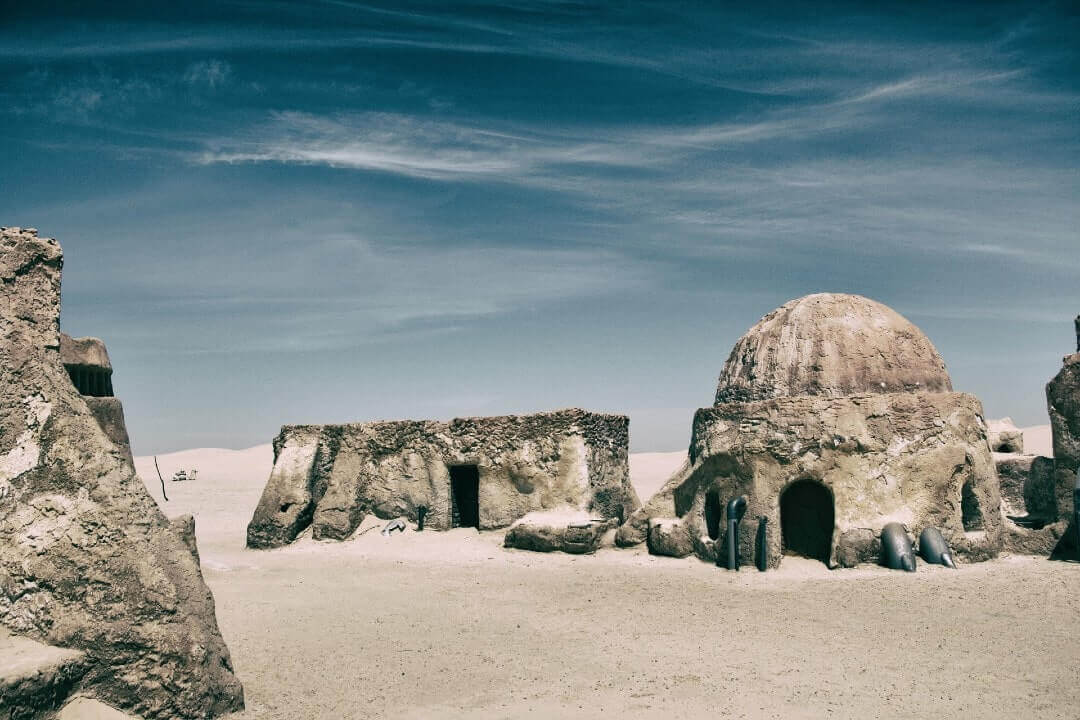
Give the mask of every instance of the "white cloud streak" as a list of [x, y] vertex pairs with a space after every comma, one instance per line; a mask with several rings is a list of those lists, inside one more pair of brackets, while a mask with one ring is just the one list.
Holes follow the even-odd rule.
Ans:
[[[904, 100], [934, 98], [946, 102], [967, 90], [994, 87], [1017, 92], [1006, 85], [1023, 73], [990, 73], [975, 71], [909, 78], [870, 87], [830, 102], [796, 105], [741, 122], [719, 122], [686, 127], [617, 128], [557, 132], [527, 128], [500, 129], [441, 119], [423, 119], [388, 113], [318, 116], [296, 112], [274, 112], [269, 121], [237, 137], [213, 139], [194, 159], [200, 163], [273, 163], [319, 165], [345, 169], [372, 170], [435, 180], [495, 180], [535, 184], [537, 175], [555, 169], [566, 170], [569, 166], [646, 169], [675, 165], [696, 154], [770, 141], [796, 142], [828, 134], [862, 130], [891, 121], [889, 105]], [[1062, 104], [1076, 98], [1060, 97]]]

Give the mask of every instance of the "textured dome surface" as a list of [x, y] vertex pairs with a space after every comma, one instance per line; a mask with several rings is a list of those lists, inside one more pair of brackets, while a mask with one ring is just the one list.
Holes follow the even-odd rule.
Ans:
[[787, 303], [765, 316], [736, 343], [720, 376], [715, 403], [743, 402], [798, 395], [823, 395], [830, 396], [911, 391], [947, 392], [953, 390], [943, 359], [921, 330], [887, 306], [857, 295], [823, 293], [809, 295]]

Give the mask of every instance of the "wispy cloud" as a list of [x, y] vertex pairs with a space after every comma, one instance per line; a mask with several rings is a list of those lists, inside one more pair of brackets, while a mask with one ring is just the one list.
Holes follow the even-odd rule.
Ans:
[[[836, 290], [870, 294], [923, 323], [954, 368], [974, 368], [1007, 333], [1018, 361], [1003, 385], [999, 371], [953, 378], [1009, 412], [1045, 413], [1040, 389], [1070, 335], [1080, 262], [1075, 251], [1080, 191], [1075, 29], [1064, 5], [870, 8], [854, 4], [773, 12], [707, 3], [595, 3], [481, 0], [465, 5], [357, 0], [234, 0], [216, 5], [23, 8], [0, 26], [0, 127], [8, 153], [0, 167], [0, 204], [10, 223], [39, 226], [65, 243], [65, 317], [68, 328], [108, 338], [132, 427], [157, 427], [152, 444], [176, 445], [197, 424], [228, 434], [262, 416], [268, 436], [279, 419], [429, 414], [436, 397], [489, 397], [496, 411], [555, 402], [665, 408], [671, 397], [700, 398], [739, 332], [773, 306], [809, 291]], [[176, 416], [155, 426], [165, 406]]]
[[196, 88], [206, 88], [214, 90], [225, 85], [229, 80], [232, 73], [232, 66], [226, 61], [215, 59], [211, 59], [191, 63], [184, 72], [182, 78], [184, 83]]
[[[823, 27], [819, 38], [763, 29], [760, 19], [728, 8], [634, 6], [543, 3], [529, 8], [479, 3], [475, 9], [488, 17], [461, 17], [458, 8], [433, 6], [407, 10], [368, 3], [325, 1], [318, 10], [331, 24], [314, 29], [309, 22], [313, 12], [307, 3], [273, 3], [270, 8], [278, 22], [266, 22], [259, 11], [267, 8], [263, 3], [232, 3], [242, 11], [234, 21], [173, 26], [163, 22], [107, 23], [54, 33], [23, 33], [16, 27], [0, 36], [0, 60], [38, 61], [121, 58], [144, 55], [248, 53], [290, 54], [341, 49], [394, 49], [543, 59], [646, 71], [709, 87], [753, 94], [799, 96], [821, 90], [835, 97], [856, 89], [860, 76], [899, 77], [898, 84], [907, 76], [961, 70], [974, 62], [997, 70], [1009, 68], [1009, 41], [1025, 34], [1007, 28], [996, 42], [895, 39], [866, 27], [868, 38], [856, 43]], [[837, 19], [852, 30], [859, 30], [867, 19], [857, 16]], [[664, 34], [665, 43], [654, 43], [657, 32]], [[258, 16], [259, 23], [244, 22]]]
[[979, 86], [1005, 86], [1022, 72], [990, 73], [975, 71], [912, 78], [869, 87], [829, 102], [795, 104], [735, 122], [715, 122], [686, 126], [619, 127], [584, 129], [534, 128], [476, 124], [440, 118], [422, 118], [390, 113], [341, 114], [322, 116], [299, 112], [274, 112], [268, 121], [247, 129], [242, 134], [207, 141], [205, 150], [195, 155], [197, 163], [273, 163], [319, 165], [345, 169], [373, 170], [436, 180], [483, 179], [536, 183], [537, 174], [555, 168], [600, 167], [650, 169], [684, 162], [688, 156], [749, 144], [773, 141], [800, 141], [824, 135], [862, 130], [893, 121], [888, 105], [904, 99], [935, 99], [946, 102], [964, 89]]
[[196, 157], [203, 164], [218, 163], [268, 162], [319, 165], [341, 168], [376, 170], [432, 179], [441, 179], [461, 176], [503, 174], [524, 167], [526, 152], [518, 159], [512, 158], [507, 148], [510, 139], [484, 131], [447, 123], [418, 121], [410, 117], [377, 113], [353, 117], [323, 117], [294, 112], [275, 113], [268, 124], [249, 133], [249, 138], [239, 140], [221, 139], [212, 142], [225, 147], [219, 150], [207, 150]]
[[[121, 72], [104, 64], [95, 66], [93, 70], [64, 75], [43, 66], [38, 66], [13, 78], [11, 85], [19, 89], [17, 100], [0, 109], [0, 114], [31, 115], [47, 118], [52, 123], [85, 124], [111, 117], [123, 118], [147, 112], [158, 112], [167, 106], [171, 112], [187, 104], [201, 104], [202, 98], [225, 88], [232, 80], [232, 66], [227, 62], [216, 58], [191, 62], [180, 70], [160, 69], [151, 71]], [[151, 129], [131, 126], [115, 127], [123, 132], [150, 134]]]

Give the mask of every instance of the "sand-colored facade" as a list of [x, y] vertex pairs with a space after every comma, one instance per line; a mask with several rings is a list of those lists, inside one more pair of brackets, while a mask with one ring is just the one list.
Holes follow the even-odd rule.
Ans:
[[942, 358], [917, 327], [882, 304], [854, 295], [818, 294], [794, 300], [766, 316], [737, 342], [721, 375], [714, 406], [696, 412], [686, 465], [619, 530], [618, 542], [628, 546], [662, 534], [648, 543], [654, 552], [715, 559], [725, 554], [726, 503], [740, 495], [747, 498], [746, 519], [738, 539], [743, 559], [763, 550], [768, 567], [777, 567], [786, 552], [817, 557], [831, 566], [849, 566], [879, 558], [881, 529], [889, 522], [901, 522], [914, 538], [926, 527], [939, 527], [958, 555], [972, 561], [993, 557], [1001, 549], [1003, 532], [998, 479], [990, 453], [982, 407], [975, 396], [954, 392]]
[[248, 528], [248, 546], [262, 548], [287, 544], [310, 525], [316, 539], [348, 538], [367, 514], [388, 519], [402, 517], [417, 524], [423, 514], [425, 527], [438, 530], [467, 525], [483, 530], [501, 528], [532, 512], [560, 510], [579, 511], [601, 520], [621, 521], [640, 506], [628, 477], [628, 417], [571, 409], [537, 414], [455, 419], [450, 421], [400, 421], [337, 425], [285, 426], [275, 441], [275, 466]]

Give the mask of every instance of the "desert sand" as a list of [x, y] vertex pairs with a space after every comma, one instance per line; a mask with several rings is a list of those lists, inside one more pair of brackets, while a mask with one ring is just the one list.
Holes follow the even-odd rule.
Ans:
[[1052, 437], [1050, 424], [1022, 428], [1024, 443], [1024, 451], [1026, 454], [1049, 457], [1053, 457]]
[[[194, 514], [204, 575], [217, 600], [217, 617], [246, 692], [247, 710], [230, 718], [702, 718], [873, 718], [1014, 717], [1075, 718], [1080, 704], [1080, 566], [1017, 555], [953, 570], [922, 564], [914, 575], [868, 566], [831, 572], [818, 562], [786, 557], [779, 571], [729, 573], [693, 558], [678, 560], [606, 547], [591, 557], [503, 550], [501, 532], [412, 532], [384, 537], [370, 517], [349, 542], [319, 543], [306, 536], [284, 550], [256, 551], [244, 549], [245, 528], [270, 470], [271, 449], [266, 445], [240, 451], [205, 449], [158, 456], [170, 501], [164, 502], [151, 457], [135, 459], [139, 473], [166, 515]], [[632, 478], [643, 499], [682, 461], [683, 453], [652, 453], [631, 458]], [[199, 469], [196, 481], [170, 482], [175, 469]]]

